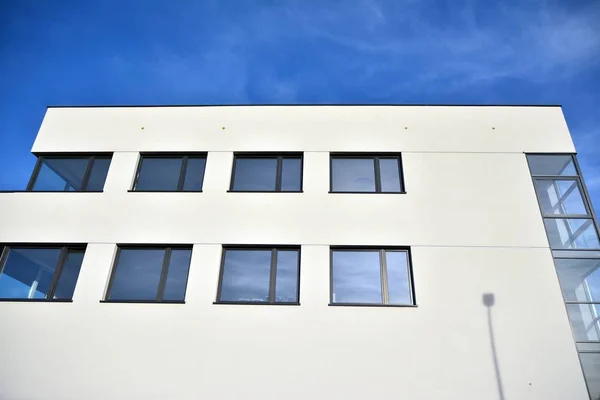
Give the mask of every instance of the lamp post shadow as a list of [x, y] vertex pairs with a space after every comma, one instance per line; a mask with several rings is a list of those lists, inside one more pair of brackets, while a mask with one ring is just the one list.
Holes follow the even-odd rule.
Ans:
[[495, 303], [495, 297], [493, 293], [484, 293], [482, 297], [483, 304], [487, 307], [487, 319], [490, 338], [490, 344], [492, 352], [493, 362], [495, 371], [495, 375], [498, 389], [499, 397], [500, 400], [505, 400], [504, 392], [501, 375], [499, 367], [494, 333], [492, 319], [491, 314], [491, 310]]

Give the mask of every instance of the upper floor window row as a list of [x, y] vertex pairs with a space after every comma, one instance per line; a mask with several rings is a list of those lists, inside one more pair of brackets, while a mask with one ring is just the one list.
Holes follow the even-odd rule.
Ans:
[[[330, 157], [330, 192], [335, 193], [404, 193], [404, 187], [401, 157], [400, 153], [332, 153]], [[234, 153], [229, 192], [302, 192], [303, 180], [303, 153]], [[207, 153], [141, 153], [138, 163], [131, 191], [166, 192], [202, 192], [207, 157]], [[104, 154], [97, 155], [44, 155], [39, 157], [27, 191], [103, 191], [112, 156]]]

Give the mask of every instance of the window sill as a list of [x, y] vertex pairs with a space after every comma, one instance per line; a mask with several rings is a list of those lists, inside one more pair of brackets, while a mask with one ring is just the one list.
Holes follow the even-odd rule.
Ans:
[[185, 304], [185, 301], [181, 301], [177, 300], [171, 301], [165, 300], [161, 301], [151, 300], [100, 300], [100, 303], [105, 303], [128, 304]]
[[337, 307], [378, 307], [405, 308], [416, 308], [419, 306], [415, 305], [409, 304], [404, 305], [398, 304], [381, 304], [359, 303], [330, 303], [327, 305]]
[[50, 303], [73, 303], [72, 299], [30, 299], [8, 298], [0, 298], [0, 302], [26, 302], [37, 303], [41, 302]]
[[135, 193], [202, 193], [202, 190], [180, 190], [182, 191], [174, 190], [129, 190], [126, 192]]
[[0, 190], [0, 193], [72, 193], [70, 194], [77, 193], [103, 193], [103, 191], [52, 191], [32, 190]]
[[350, 191], [330, 191], [327, 193], [332, 194], [383, 194], [392, 195], [405, 194], [408, 193], [404, 191], [402, 192], [370, 192]]
[[298, 193], [303, 193], [303, 191], [273, 191], [263, 191], [243, 190], [228, 190], [227, 193], [287, 193], [291, 194]]
[[212, 305], [249, 305], [272, 306], [300, 306], [300, 303], [277, 303], [259, 302], [255, 302], [247, 301], [249, 302], [237, 301], [216, 301], [212, 303], [214, 304]]

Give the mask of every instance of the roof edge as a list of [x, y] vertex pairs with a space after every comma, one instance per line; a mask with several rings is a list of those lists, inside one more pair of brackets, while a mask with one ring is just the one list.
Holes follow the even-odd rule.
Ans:
[[340, 106], [346, 106], [351, 107], [356, 106], [383, 107], [381, 106], [392, 107], [557, 107], [562, 108], [562, 104], [459, 104], [455, 103], [451, 104], [437, 103], [412, 104], [378, 103], [330, 103], [290, 104], [264, 103], [266, 104], [145, 104], [116, 104], [112, 105], [104, 104], [80, 105], [48, 105], [47, 108], [153, 108], [162, 107], [166, 108], [173, 107], [317, 107]]

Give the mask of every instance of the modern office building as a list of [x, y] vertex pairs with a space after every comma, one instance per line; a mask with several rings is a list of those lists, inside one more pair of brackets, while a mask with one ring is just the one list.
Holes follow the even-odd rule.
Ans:
[[597, 221], [575, 157], [575, 149], [560, 106], [343, 106], [50, 107], [32, 149], [38, 160], [26, 190], [0, 193], [0, 399], [252, 399], [564, 400], [600, 398], [600, 247]]

